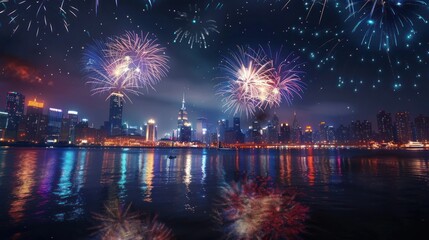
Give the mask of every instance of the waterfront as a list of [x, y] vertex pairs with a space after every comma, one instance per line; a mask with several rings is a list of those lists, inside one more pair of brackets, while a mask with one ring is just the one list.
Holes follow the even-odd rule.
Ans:
[[[103, 212], [103, 204], [106, 200], [118, 198], [124, 203], [131, 203], [134, 211], [158, 215], [160, 220], [172, 229], [177, 239], [219, 239], [221, 235], [211, 214], [219, 197], [220, 187], [235, 180], [237, 172], [246, 172], [258, 175], [269, 175], [280, 189], [290, 187], [301, 193], [298, 200], [310, 208], [310, 217], [307, 223], [307, 231], [301, 236], [305, 239], [413, 239], [426, 234], [429, 218], [429, 151], [399, 151], [328, 149], [278, 150], [274, 149], [240, 150], [225, 151], [201, 149], [88, 149], [66, 148], [62, 149], [26, 148], [1, 148], [0, 156], [0, 237], [21, 239], [83, 239], [94, 238], [93, 227], [98, 223], [91, 217], [94, 212]], [[177, 155], [177, 159], [168, 159], [168, 155]]]

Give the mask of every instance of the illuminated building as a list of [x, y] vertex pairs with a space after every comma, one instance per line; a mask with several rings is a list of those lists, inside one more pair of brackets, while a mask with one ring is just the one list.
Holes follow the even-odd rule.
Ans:
[[192, 133], [192, 128], [191, 123], [188, 122], [181, 126], [180, 130], [180, 134], [179, 141], [184, 142], [189, 142], [191, 141]]
[[395, 116], [395, 141], [399, 143], [406, 143], [411, 140], [411, 126], [409, 114], [408, 112], [397, 112]]
[[196, 128], [196, 140], [201, 142], [205, 143], [209, 142], [207, 140], [207, 134], [206, 136], [207, 130], [207, 119], [203, 117], [201, 117], [197, 119]]
[[78, 123], [79, 121], [78, 112], [76, 111], [70, 110], [68, 111], [69, 127], [69, 141], [73, 143], [75, 142], [75, 127]]
[[62, 123], [63, 113], [61, 109], [51, 108], [49, 108], [48, 117], [48, 142], [58, 142], [59, 140], [61, 128]]
[[18, 130], [19, 125], [23, 117], [24, 113], [25, 97], [23, 94], [16, 92], [8, 92], [6, 100], [6, 111], [8, 114], [8, 121], [6, 134], [6, 138], [15, 140], [17, 138]]
[[146, 141], [155, 142], [156, 140], [157, 131], [156, 129], [155, 120], [151, 119], [147, 122], [146, 138]]
[[0, 111], [0, 141], [4, 140], [5, 136], [6, 129], [8, 121], [8, 114], [9, 113], [5, 112]]
[[190, 142], [192, 137], [192, 130], [191, 125], [188, 120], [188, 114], [186, 110], [185, 103], [185, 96], [183, 93], [182, 106], [180, 110], [179, 109], [178, 120], [178, 127], [177, 129], [178, 131], [176, 135], [178, 140], [182, 142]]
[[291, 134], [291, 142], [297, 144], [299, 144], [301, 141], [301, 137], [302, 133], [301, 128], [299, 124], [297, 119], [297, 115], [295, 111], [292, 125]]
[[307, 144], [309, 144], [313, 143], [313, 131], [311, 126], [306, 126], [303, 137], [303, 142]]
[[326, 122], [322, 121], [321, 123], [320, 121], [319, 128], [319, 140], [320, 142], [324, 142], [324, 143], [328, 142], [328, 125], [327, 127]]
[[46, 117], [43, 116], [44, 104], [43, 102], [39, 102], [35, 99], [34, 101], [29, 101], [27, 107], [27, 111], [25, 117], [25, 137], [24, 141], [34, 142], [34, 143], [43, 141], [46, 135]]
[[284, 144], [289, 143], [291, 140], [291, 129], [288, 123], [282, 123], [281, 122], [280, 127], [279, 141]]
[[218, 133], [219, 141], [221, 142], [225, 142], [225, 134], [229, 127], [229, 121], [225, 119], [223, 119], [218, 121]]
[[368, 142], [373, 139], [372, 138], [372, 124], [368, 121], [367, 120], [361, 121], [357, 120], [359, 121], [352, 121], [350, 125], [350, 137], [352, 142], [357, 143], [363, 143]]
[[350, 142], [350, 128], [346, 126], [342, 125], [340, 125], [336, 130], [335, 134], [336, 140], [337, 142], [342, 144], [346, 144]]
[[391, 113], [388, 113], [384, 111], [380, 111], [377, 115], [377, 124], [379, 139], [380, 140], [384, 142], [388, 142], [393, 140], [393, 127]]
[[428, 141], [429, 141], [429, 118], [428, 116], [420, 115], [417, 118], [416, 116], [414, 123], [415, 121], [416, 136], [416, 140], [421, 142]]
[[124, 104], [123, 95], [119, 93], [113, 93], [110, 98], [109, 118], [110, 132], [110, 136], [117, 136], [122, 134], [122, 124], [123, 104]]

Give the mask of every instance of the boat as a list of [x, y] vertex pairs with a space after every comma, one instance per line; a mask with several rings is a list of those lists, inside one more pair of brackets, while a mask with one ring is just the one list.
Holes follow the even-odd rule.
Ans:
[[178, 157], [176, 156], [171, 155], [167, 157], [170, 159], [176, 159]]
[[410, 142], [404, 145], [403, 148], [412, 149], [420, 148], [424, 148], [426, 146], [422, 143], [413, 141], [410, 141]]

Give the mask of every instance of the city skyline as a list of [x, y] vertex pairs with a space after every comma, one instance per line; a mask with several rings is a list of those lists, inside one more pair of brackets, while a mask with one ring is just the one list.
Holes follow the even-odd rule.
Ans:
[[109, 117], [102, 126], [97, 127], [84, 116], [79, 115], [79, 111], [53, 108], [45, 105], [44, 101], [26, 100], [25, 95], [17, 92], [8, 92], [6, 109], [2, 116], [0, 130], [2, 140], [8, 140], [52, 143], [63, 142], [77, 144], [101, 143], [110, 139], [123, 136], [140, 136], [150, 143], [158, 140], [167, 139], [180, 142], [199, 142], [209, 144], [216, 142], [224, 142], [229, 144], [250, 142], [257, 143], [284, 143], [291, 144], [331, 143], [342, 144], [353, 143], [386, 142], [405, 143], [409, 141], [429, 141], [429, 116], [421, 114], [414, 116], [407, 112], [401, 112], [391, 113], [383, 110], [377, 111], [375, 123], [364, 119], [355, 119], [350, 122], [344, 122], [337, 125], [321, 120], [315, 125], [304, 124], [307, 120], [302, 120], [294, 111], [293, 120], [289, 121], [279, 118], [276, 113], [269, 115], [265, 113], [257, 114], [253, 117], [250, 124], [242, 124], [240, 117], [233, 117], [231, 126], [228, 118], [209, 119], [202, 117], [193, 120], [188, 118], [185, 96], [183, 93], [177, 121], [177, 127], [159, 135], [155, 119], [144, 120], [144, 124], [138, 124], [128, 123], [122, 119], [122, 110], [123, 102], [122, 95], [117, 94], [110, 98], [110, 106]]

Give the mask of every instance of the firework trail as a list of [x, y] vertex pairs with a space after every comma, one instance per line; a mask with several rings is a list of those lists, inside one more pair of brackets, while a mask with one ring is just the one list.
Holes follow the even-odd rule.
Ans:
[[347, 8], [349, 9], [350, 13], [349, 17], [345, 20], [353, 19], [357, 21], [353, 28], [352, 32], [356, 32], [364, 34], [360, 43], [370, 48], [378, 42], [378, 50], [384, 50], [389, 51], [392, 46], [397, 46], [400, 39], [412, 38], [410, 37], [415, 34], [414, 26], [417, 24], [416, 20], [426, 23], [428, 22], [420, 13], [423, 9], [427, 8], [426, 2], [417, 0], [356, 0], [350, 2]]
[[215, 20], [210, 18], [207, 14], [207, 12], [213, 10], [211, 9], [217, 10], [222, 8], [222, 5], [218, 4], [212, 4], [208, 3], [203, 10], [195, 4], [193, 5], [189, 5], [189, 10], [186, 12], [182, 12], [178, 11], [175, 19], [179, 22], [180, 26], [174, 33], [175, 37], [174, 39], [174, 43], [183, 41], [190, 45], [191, 49], [195, 45], [201, 48], [208, 48], [207, 39], [212, 33], [219, 33], [219, 31]]
[[233, 239], [291, 239], [304, 232], [306, 219], [308, 219], [308, 208], [295, 201], [296, 194], [292, 194], [285, 191], [281, 191], [271, 186], [269, 177], [259, 177], [254, 180], [250, 180], [244, 176], [239, 182], [235, 182], [223, 188], [221, 200], [219, 206], [215, 211], [215, 219], [222, 226], [226, 238]]
[[41, 0], [37, 1], [31, 0], [0, 0], [0, 4], [4, 7], [0, 10], [0, 14], [5, 14], [9, 19], [9, 25], [13, 26], [12, 32], [15, 33], [20, 29], [24, 29], [27, 31], [31, 31], [34, 29], [36, 37], [41, 32], [46, 30], [50, 32], [56, 32], [60, 28], [64, 28], [68, 33], [70, 24], [69, 19], [70, 16], [76, 17], [79, 11], [77, 7], [73, 5], [74, 1], [72, 0]]

